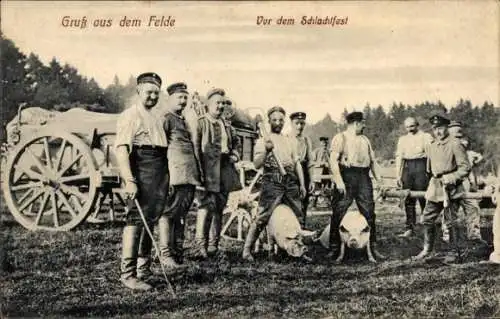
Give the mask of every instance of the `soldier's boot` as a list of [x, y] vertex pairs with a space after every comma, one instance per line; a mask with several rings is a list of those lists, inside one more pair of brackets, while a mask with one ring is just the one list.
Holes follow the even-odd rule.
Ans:
[[182, 271], [185, 267], [179, 264], [175, 261], [174, 254], [174, 243], [173, 220], [166, 216], [161, 216], [158, 222], [159, 238], [160, 262], [164, 265], [166, 272], [177, 272]]
[[207, 247], [207, 241], [208, 233], [210, 228], [211, 220], [209, 212], [205, 209], [199, 209], [197, 213], [197, 218], [195, 236], [195, 257], [202, 260], [208, 258]]
[[375, 258], [375, 259], [382, 260], [386, 259], [386, 256], [385, 256], [381, 253], [378, 251], [376, 243], [377, 243], [376, 228], [375, 220], [372, 220], [370, 224], [371, 231], [370, 232], [370, 241], [371, 249], [372, 253]]
[[137, 290], [148, 290], [152, 289], [152, 286], [137, 278], [137, 269], [138, 249], [141, 233], [143, 227], [132, 225], [128, 225], [123, 228], [122, 243], [122, 252], [120, 269], [121, 271], [120, 279], [124, 286], [130, 289]]
[[443, 261], [444, 263], [449, 264], [458, 263], [462, 263], [465, 256], [463, 249], [461, 245], [462, 239], [462, 233], [460, 227], [455, 225], [449, 227], [450, 241], [451, 250], [447, 253]]
[[426, 224], [425, 226], [424, 224], [424, 243], [423, 250], [417, 255], [411, 258], [416, 261], [418, 260], [422, 260], [430, 258], [433, 256], [434, 247], [436, 236], [436, 228], [434, 225], [430, 225]]
[[212, 221], [211, 226], [209, 232], [208, 245], [207, 252], [208, 256], [214, 256], [218, 254], [219, 252], [219, 245], [222, 227], [222, 214], [214, 213], [212, 219]]
[[243, 260], [249, 261], [250, 262], [254, 262], [254, 258], [252, 254], [252, 250], [258, 238], [260, 233], [260, 229], [259, 228], [255, 222], [252, 222], [249, 228], [245, 242], [243, 251], [242, 256]]
[[174, 242], [175, 258], [177, 262], [177, 263], [182, 264], [184, 263], [184, 253], [185, 227], [185, 223], [184, 219], [178, 218], [174, 223]]
[[[137, 267], [137, 278], [141, 280], [147, 280], [154, 275], [151, 270], [152, 260], [151, 252], [152, 248], [152, 241], [144, 226], [143, 226], [141, 233], [139, 244], [138, 252]], [[150, 230], [155, 229], [150, 224]]]

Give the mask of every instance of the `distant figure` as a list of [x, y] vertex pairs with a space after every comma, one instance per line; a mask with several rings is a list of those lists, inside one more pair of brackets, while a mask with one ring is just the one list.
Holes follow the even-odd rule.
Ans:
[[[330, 151], [328, 148], [328, 144], [329, 140], [328, 137], [321, 137], [319, 138], [321, 146], [313, 151], [312, 159], [313, 161], [314, 174], [319, 175], [330, 175], [331, 173], [329, 161]], [[322, 181], [322, 186], [326, 187], [327, 186], [331, 185], [331, 179], [326, 180], [326, 179]]]
[[[420, 131], [418, 121], [412, 117], [408, 117], [404, 122], [405, 127], [407, 134], [399, 138], [396, 151], [396, 170], [398, 186], [413, 191], [426, 191], [429, 181], [426, 169], [427, 158], [426, 149], [433, 139], [430, 134]], [[405, 200], [406, 224], [406, 231], [399, 237], [409, 237], [413, 235], [416, 222], [416, 199], [408, 196]], [[425, 206], [425, 198], [418, 198], [422, 212]]]
[[293, 132], [291, 136], [296, 138], [298, 146], [298, 153], [302, 167], [304, 178], [304, 182], [307, 192], [306, 196], [302, 199], [302, 216], [298, 216], [302, 228], [306, 227], [307, 210], [309, 205], [310, 195], [313, 191], [314, 185], [312, 181], [312, 144], [310, 138], [303, 135], [303, 131], [305, 127], [306, 113], [302, 112], [295, 112], [290, 115], [290, 118]]

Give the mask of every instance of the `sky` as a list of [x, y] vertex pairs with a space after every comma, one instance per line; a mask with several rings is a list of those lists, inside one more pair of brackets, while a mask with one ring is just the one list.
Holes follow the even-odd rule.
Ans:
[[[398, 1], [298, 2], [158, 2], [154, 1], [134, 2], [63, 2], [1, 1], [1, 31], [26, 54], [33, 52], [46, 64], [55, 56], [61, 63], [68, 63], [76, 67], [82, 75], [94, 78], [103, 88], [111, 83], [116, 74], [122, 82], [145, 71], [156, 71], [167, 84], [179, 81], [187, 82], [189, 88], [203, 94], [213, 87], [223, 87], [240, 108], [282, 106], [289, 112], [302, 111], [308, 112], [308, 122], [317, 122], [329, 112], [334, 120], [339, 120], [344, 109], [361, 110], [366, 103], [388, 107], [394, 102], [409, 104], [440, 100], [447, 106], [453, 106], [462, 96], [479, 105], [488, 100], [498, 106], [500, 101], [499, 84], [499, 27], [500, 1], [479, 1], [441, 2], [421, 1], [402, 2]], [[331, 26], [304, 25], [300, 23], [303, 16], [347, 18], [347, 24]], [[173, 27], [147, 26], [151, 16], [176, 19]], [[86, 28], [62, 26], [65, 15], [71, 20], [87, 18]], [[125, 16], [129, 19], [141, 19], [141, 27], [120, 27], [119, 23]], [[93, 27], [93, 21], [112, 19], [111, 27]], [[276, 21], [281, 17], [294, 18], [294, 25], [277, 25]], [[257, 16], [273, 19], [270, 25], [257, 25]]]

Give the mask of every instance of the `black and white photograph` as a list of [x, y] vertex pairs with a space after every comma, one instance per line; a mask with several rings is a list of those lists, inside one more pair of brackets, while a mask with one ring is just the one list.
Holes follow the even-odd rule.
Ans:
[[500, 123], [500, 2], [496, 0], [464, 1], [22, 1], [1, 1], [0, 92], [0, 318], [29, 317], [254, 318], [500, 318]]

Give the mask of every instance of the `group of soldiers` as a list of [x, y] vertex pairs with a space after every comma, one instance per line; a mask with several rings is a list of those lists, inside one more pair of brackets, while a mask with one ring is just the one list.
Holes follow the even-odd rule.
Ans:
[[[152, 238], [148, 234], [145, 226], [158, 226], [160, 262], [171, 270], [182, 269], [184, 261], [184, 218], [192, 205], [197, 185], [203, 188], [197, 215], [195, 241], [195, 256], [203, 260], [218, 254], [222, 225], [222, 214], [227, 202], [229, 193], [243, 189], [234, 163], [240, 161], [239, 142], [231, 125], [223, 119], [224, 108], [229, 102], [223, 89], [212, 89], [207, 94], [206, 113], [198, 118], [195, 129], [189, 128], [182, 111], [187, 107], [189, 94], [186, 83], [175, 83], [168, 86], [167, 113], [159, 116], [155, 109], [159, 99], [162, 81], [156, 73], [145, 73], [138, 76], [136, 102], [121, 114], [118, 121], [115, 145], [117, 161], [124, 183], [124, 191], [130, 203], [122, 238], [121, 281], [127, 288], [145, 290], [150, 289]], [[378, 259], [386, 258], [377, 250], [374, 195], [372, 180], [380, 181], [375, 156], [369, 139], [363, 133], [365, 122], [362, 112], [353, 112], [346, 115], [347, 129], [334, 136], [329, 149], [327, 136], [320, 139], [322, 146], [313, 151], [311, 140], [303, 135], [307, 113], [297, 112], [289, 115], [293, 133], [288, 135], [281, 133], [288, 115], [282, 107], [276, 105], [267, 111], [270, 132], [256, 141], [253, 164], [263, 171], [258, 210], [249, 228], [242, 255], [243, 260], [254, 261], [252, 249], [261, 231], [265, 228], [275, 207], [283, 203], [292, 209], [304, 228], [311, 194], [314, 189], [313, 175], [331, 175], [326, 185], [333, 188], [330, 234], [330, 256], [335, 258], [340, 247], [339, 229], [341, 220], [354, 200], [370, 226], [370, 242], [373, 255]], [[468, 177], [474, 160], [470, 160], [455, 124], [441, 115], [430, 117], [434, 138], [418, 130], [418, 123], [413, 117], [404, 121], [409, 134], [399, 140], [397, 152], [398, 180], [403, 188], [415, 190], [427, 190], [425, 199], [421, 200], [425, 239], [423, 250], [414, 258], [423, 259], [432, 256], [437, 227], [443, 208], [445, 213], [445, 225], [451, 241], [456, 244], [460, 237], [456, 215], [459, 205], [465, 206], [469, 215], [480, 216], [477, 204], [460, 198], [461, 194], [469, 189]], [[407, 230], [403, 235], [408, 238], [414, 233], [415, 217], [415, 201], [408, 197], [406, 201]], [[459, 258], [459, 252], [451, 250], [448, 256], [449, 262]], [[471, 236], [480, 236], [474, 223], [470, 232]]]

